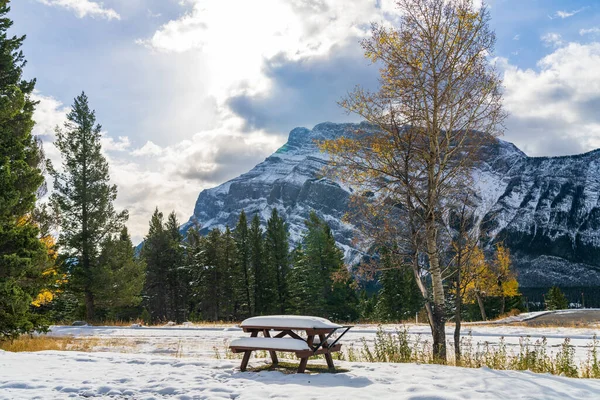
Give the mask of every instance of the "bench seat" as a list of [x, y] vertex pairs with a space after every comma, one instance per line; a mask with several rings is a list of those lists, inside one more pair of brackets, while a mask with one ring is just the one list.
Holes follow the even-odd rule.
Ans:
[[311, 351], [311, 350], [307, 343], [303, 340], [288, 338], [248, 337], [250, 338], [240, 338], [232, 341], [229, 346], [234, 353], [237, 350], [243, 351], [248, 349], [263, 350], [269, 350], [293, 352], [307, 351]]

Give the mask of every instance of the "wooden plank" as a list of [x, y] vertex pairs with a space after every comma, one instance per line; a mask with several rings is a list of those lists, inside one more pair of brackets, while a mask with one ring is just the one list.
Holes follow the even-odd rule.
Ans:
[[246, 371], [249, 360], [252, 350], [246, 350], [244, 353], [244, 355], [241, 364], [240, 369], [242, 372]]
[[[326, 360], [329, 369], [334, 370], [335, 368], [331, 352], [323, 353]], [[328, 349], [326, 341], [326, 337], [324, 334], [320, 334], [319, 337], [323, 348]]]
[[[304, 373], [307, 365], [309, 355], [307, 353], [307, 355], [301, 358], [300, 364], [298, 369], [298, 373]], [[313, 345], [314, 339], [314, 335], [308, 335], [307, 339], [307, 343], [311, 348]]]
[[279, 327], [261, 326], [244, 326], [242, 328], [244, 332], [261, 331], [266, 329], [274, 331], [285, 331], [290, 330], [301, 331], [305, 331], [309, 334], [314, 336], [320, 334], [328, 334], [335, 330], [334, 328], [310, 328], [283, 326]]
[[[246, 370], [252, 350], [250, 349], [249, 349], [245, 351], [241, 364], [240, 369], [242, 372]], [[258, 331], [254, 331], [251, 333], [251, 337], [257, 337], [258, 333]]]
[[341, 343], [340, 345], [339, 343], [334, 346], [329, 348], [325, 348], [325, 349], [321, 348], [315, 352], [311, 351], [295, 351], [296, 355], [300, 358], [308, 356], [309, 357], [313, 355], [330, 354], [328, 353], [339, 352], [341, 349]]
[[[269, 352], [271, 357], [273, 366], [277, 366], [278, 364], [278, 359], [276, 353], [276, 351], [270, 350]], [[264, 337], [270, 338], [270, 335], [269, 330], [265, 329], [263, 332]]]
[[282, 338], [287, 335], [295, 339], [305, 341], [305, 339], [300, 336], [292, 331], [290, 330], [285, 330], [276, 335], [275, 338]]

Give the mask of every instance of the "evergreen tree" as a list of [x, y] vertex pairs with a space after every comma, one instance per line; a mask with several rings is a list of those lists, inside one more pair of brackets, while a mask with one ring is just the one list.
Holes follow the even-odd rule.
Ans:
[[353, 286], [351, 278], [343, 263], [343, 253], [337, 246], [330, 227], [312, 211], [306, 221], [307, 231], [303, 238], [303, 252], [296, 251], [294, 257], [294, 264], [290, 276], [289, 282], [292, 300], [300, 302], [296, 305], [291, 307], [296, 313], [307, 313], [340, 320], [355, 320], [358, 316], [358, 298]]
[[168, 320], [169, 315], [168, 311], [169, 301], [169, 297], [168, 286], [164, 283], [169, 271], [168, 259], [167, 255], [170, 243], [167, 230], [165, 231], [163, 213], [156, 208], [150, 220], [148, 233], [145, 238], [141, 254], [146, 264], [146, 275], [144, 289], [144, 303], [151, 316], [152, 322]]
[[221, 279], [220, 283], [222, 299], [221, 303], [222, 305], [220, 313], [221, 319], [228, 320], [234, 320], [234, 314], [235, 294], [234, 285], [234, 275], [236, 272], [236, 244], [232, 233], [227, 225], [225, 231], [221, 237], [220, 257]]
[[99, 265], [95, 279], [98, 289], [96, 293], [97, 305], [108, 309], [113, 313], [120, 308], [136, 306], [141, 302], [141, 294], [143, 287], [145, 275], [145, 264], [135, 256], [135, 251], [127, 228], [123, 227], [119, 235], [114, 237], [110, 236], [102, 243], [98, 261]]
[[267, 269], [275, 278], [276, 302], [271, 310], [284, 314], [285, 308], [288, 292], [286, 283], [287, 275], [290, 269], [289, 242], [289, 235], [288, 228], [283, 218], [278, 215], [277, 208], [272, 210], [271, 216], [267, 223], [265, 249], [267, 264]]
[[35, 103], [30, 97], [35, 85], [35, 80], [27, 81], [22, 79], [23, 69], [26, 62], [20, 48], [26, 36], [8, 38], [7, 31], [12, 25], [12, 21], [6, 16], [10, 9], [6, 0], [0, 0], [0, 341], [16, 337], [20, 334], [35, 331], [43, 331], [47, 327], [46, 322], [32, 311], [31, 303], [48, 283], [48, 276], [43, 273], [53, 266], [46, 247], [40, 240], [38, 228], [31, 217], [39, 190], [43, 187], [44, 180], [40, 168], [43, 157], [39, 144], [31, 134], [34, 123], [32, 119]]
[[188, 307], [191, 311], [190, 320], [195, 321], [201, 319], [201, 303], [203, 294], [202, 291], [202, 276], [203, 264], [201, 259], [202, 257], [202, 239], [197, 229], [189, 229], [187, 232], [187, 236], [185, 242], [185, 268], [189, 277], [189, 284], [190, 286], [188, 298]]
[[548, 310], [559, 310], [568, 308], [569, 303], [564, 294], [557, 286], [553, 286], [546, 295], [545, 298], [546, 302], [546, 306]]
[[233, 234], [236, 246], [236, 254], [235, 293], [235, 311], [236, 319], [242, 319], [246, 318], [252, 314], [254, 306], [253, 290], [254, 284], [254, 277], [250, 262], [250, 246], [247, 220], [245, 212], [242, 210], [237, 224]]
[[377, 299], [376, 310], [376, 318], [382, 321], [397, 322], [413, 317], [423, 306], [423, 299], [415, 280], [413, 272], [407, 268], [403, 269], [394, 267], [395, 264], [386, 248], [381, 250], [381, 262], [383, 266], [379, 281], [381, 286]]
[[187, 303], [187, 299], [189, 284], [189, 276], [187, 276], [187, 270], [184, 266], [184, 254], [182, 245], [183, 237], [179, 229], [180, 225], [173, 210], [168, 216], [165, 228], [168, 243], [165, 262], [167, 273], [165, 281], [168, 288], [168, 311], [167, 315], [168, 319], [180, 323], [185, 321], [188, 316]]
[[55, 146], [60, 150], [63, 161], [61, 172], [50, 166], [49, 171], [54, 179], [54, 192], [51, 197], [52, 203], [61, 213], [59, 244], [65, 257], [71, 290], [85, 297], [86, 318], [92, 321], [95, 317], [95, 300], [98, 290], [96, 277], [99, 271], [98, 257], [100, 244], [111, 234], [119, 231], [128, 217], [127, 211], [118, 213], [114, 210], [113, 203], [117, 195], [117, 187], [110, 184], [109, 166], [101, 151], [101, 126], [96, 123], [95, 112], [90, 109], [87, 96], [83, 93], [75, 99], [72, 109], [68, 114], [64, 129], [57, 128]]
[[254, 296], [254, 304], [253, 315], [259, 315], [269, 314], [274, 303], [276, 294], [275, 293], [274, 275], [275, 271], [268, 270], [265, 261], [264, 237], [258, 214], [255, 214], [251, 222], [248, 233], [250, 254], [250, 263], [254, 278], [253, 290]]
[[286, 306], [286, 313], [298, 315], [311, 315], [311, 301], [314, 296], [309, 293], [311, 288], [311, 272], [307, 264], [302, 246], [298, 245], [293, 251], [291, 255], [292, 263], [292, 267], [286, 277], [287, 287], [289, 288]]

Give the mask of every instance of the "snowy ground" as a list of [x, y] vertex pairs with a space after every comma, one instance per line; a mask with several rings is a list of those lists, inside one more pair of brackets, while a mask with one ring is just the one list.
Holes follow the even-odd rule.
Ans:
[[[225, 349], [228, 343], [237, 338], [249, 336], [233, 325], [219, 325], [221, 326], [149, 327], [134, 328], [126, 327], [81, 327], [61, 326], [53, 327], [50, 334], [57, 336], [74, 336], [81, 339], [92, 338], [102, 339], [95, 351], [113, 351], [149, 354], [177, 355], [187, 357], [217, 358], [217, 351], [222, 358], [225, 354]], [[462, 328], [462, 337], [469, 337], [474, 348], [485, 343], [496, 344], [503, 338], [509, 352], [513, 350], [517, 353], [520, 339], [529, 337], [531, 343], [546, 337], [550, 351], [558, 348], [568, 336], [571, 340], [570, 344], [576, 349], [575, 355], [578, 362], [587, 358], [587, 349], [593, 337], [599, 330], [595, 328], [567, 328], [563, 327], [541, 328], [513, 325], [467, 325]], [[345, 349], [351, 346], [358, 352], [363, 346], [363, 338], [369, 344], [373, 343], [378, 328], [377, 325], [358, 325], [351, 329], [341, 340]], [[398, 329], [408, 329], [411, 339], [415, 341], [419, 335], [421, 341], [430, 339], [430, 329], [428, 325], [416, 325], [382, 325], [384, 331], [393, 332]], [[452, 338], [454, 326], [448, 324], [447, 329], [448, 340]]]
[[[94, 353], [70, 352], [8, 353], [0, 351], [0, 399], [53, 399], [93, 397], [123, 399], [247, 399], [262, 398], [303, 399], [429, 399], [600, 399], [600, 380], [576, 379], [527, 372], [468, 369], [432, 365], [353, 363], [335, 361], [337, 365], [349, 371], [336, 374], [285, 375], [279, 372], [239, 372], [239, 360], [215, 359], [215, 349], [224, 355], [224, 343], [246, 335], [232, 325], [217, 326], [153, 327], [134, 328], [118, 327], [53, 327], [51, 335], [75, 337], [79, 340], [98, 340]], [[550, 345], [558, 345], [567, 337], [571, 338], [580, 359], [585, 353], [584, 349], [598, 329], [552, 328], [532, 328], [521, 326], [492, 326], [472, 325], [463, 330], [470, 334], [473, 342], [497, 342], [503, 335], [508, 343], [518, 343], [519, 337], [528, 335], [534, 340], [546, 336]], [[361, 325], [354, 328], [342, 341], [345, 347], [352, 344], [359, 350], [362, 338], [372, 343], [377, 327], [373, 325]], [[427, 339], [428, 325], [407, 325], [413, 338], [420, 334]], [[250, 365], [260, 365], [264, 361], [253, 359]], [[397, 326], [385, 325], [385, 330], [395, 330]]]

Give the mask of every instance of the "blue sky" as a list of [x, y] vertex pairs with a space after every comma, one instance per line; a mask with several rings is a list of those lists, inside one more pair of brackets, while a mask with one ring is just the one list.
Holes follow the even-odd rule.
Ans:
[[[357, 83], [374, 89], [378, 70], [364, 59], [357, 42], [367, 34], [369, 21], [393, 22], [396, 17], [393, 0], [103, 0], [12, 0], [13, 33], [27, 35], [24, 50], [28, 63], [25, 74], [38, 79], [36, 97], [41, 101], [36, 114], [36, 134], [43, 136], [50, 159], [59, 159], [52, 145], [54, 125], [61, 124], [72, 99], [85, 89], [104, 131], [104, 147], [111, 166], [112, 179], [119, 187], [117, 206], [131, 210], [130, 228], [136, 241], [146, 233], [148, 219], [155, 206], [165, 211], [176, 210], [183, 223], [190, 215], [198, 193], [248, 170], [286, 141], [287, 133], [296, 126], [311, 126], [324, 121], [344, 122], [357, 120], [337, 107], [336, 101]], [[488, 2], [497, 36], [496, 61], [505, 78], [506, 108], [510, 113], [504, 139], [512, 141], [530, 155], [560, 155], [587, 151], [600, 146], [600, 0], [496, 0]]]

